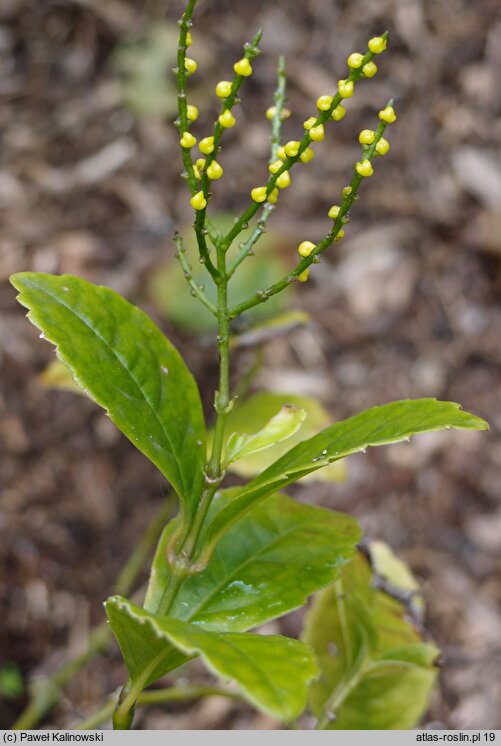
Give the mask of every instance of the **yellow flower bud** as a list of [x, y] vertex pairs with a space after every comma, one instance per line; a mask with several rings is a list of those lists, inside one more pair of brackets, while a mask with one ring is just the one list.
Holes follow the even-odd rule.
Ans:
[[197, 107], [193, 105], [187, 105], [187, 117], [189, 121], [195, 121], [198, 117], [198, 112], [199, 114]]
[[207, 201], [204, 195], [203, 191], [200, 191], [192, 197], [190, 201], [192, 207], [196, 210], [202, 210], [207, 206]]
[[267, 201], [267, 189], [265, 185], [261, 187], [257, 187], [251, 190], [251, 196], [254, 202], [261, 203]]
[[334, 97], [326, 95], [322, 95], [324, 96], [319, 97], [316, 104], [318, 109], [322, 111], [328, 111], [332, 104], [333, 98]]
[[323, 123], [316, 126], [317, 127], [312, 127], [309, 131], [309, 135], [312, 141], [319, 142], [323, 141], [325, 136]]
[[351, 186], [347, 186], [342, 189], [341, 193], [343, 197], [344, 198], [348, 197], [352, 192], [352, 188]]
[[277, 157], [283, 160], [284, 160], [287, 158], [287, 154], [284, 147], [283, 146], [279, 146], [277, 149], [276, 153]]
[[186, 131], [183, 135], [180, 140], [180, 143], [183, 148], [191, 148], [197, 143], [196, 139], [191, 133]]
[[301, 282], [305, 282], [308, 280], [309, 276], [309, 268], [306, 268], [303, 272], [298, 275], [297, 279]]
[[357, 69], [361, 66], [363, 59], [363, 55], [359, 53], [352, 53], [348, 58], [347, 63], [349, 67], [353, 69]]
[[387, 106], [384, 110], [379, 111], [379, 119], [388, 123], [392, 123], [396, 121], [397, 117], [392, 106]]
[[190, 75], [195, 73], [197, 69], [198, 66], [195, 60], [191, 58], [186, 57], [185, 60], [185, 67], [186, 73]]
[[344, 230], [342, 229], [340, 229], [337, 234], [334, 240], [336, 242], [337, 242], [341, 241], [344, 236]]
[[363, 66], [362, 71], [363, 75], [368, 78], [372, 78], [377, 72], [377, 68], [376, 64], [372, 61], [370, 61]]
[[316, 245], [310, 241], [303, 241], [298, 248], [298, 252], [300, 256], [304, 257], [308, 257], [311, 253], [316, 247]]
[[205, 163], [206, 163], [205, 159], [201, 158], [200, 158], [196, 160], [196, 167], [201, 171], [203, 171], [205, 167]]
[[225, 128], [230, 128], [234, 126], [236, 122], [236, 120], [232, 113], [228, 108], [219, 116], [218, 120], [221, 126]]
[[279, 191], [276, 187], [268, 196], [267, 201], [272, 204], [276, 203], [278, 199]]
[[386, 49], [387, 43], [385, 38], [379, 37], [373, 37], [368, 43], [368, 47], [370, 51], [374, 54], [378, 54], [382, 52]]
[[271, 173], [275, 173], [282, 167], [283, 163], [283, 161], [279, 159], [278, 159], [269, 165], [269, 170]]
[[317, 120], [317, 117], [310, 117], [310, 118], [304, 121], [303, 123], [304, 129], [309, 131], [313, 126]]
[[[270, 106], [266, 111], [266, 118], [271, 121], [274, 117], [276, 113], [276, 107], [274, 106]], [[281, 113], [281, 120], [287, 119], [291, 116], [291, 112], [290, 110], [286, 108], [282, 108]]]
[[297, 156], [298, 150], [299, 152], [300, 142], [296, 141], [289, 141], [285, 146], [284, 148], [286, 155], [290, 157], [294, 157]]
[[382, 136], [376, 146], [376, 151], [379, 155], [383, 156], [384, 155], [389, 151], [390, 145], [388, 141], [383, 137]]
[[235, 73], [242, 76], [247, 77], [251, 75], [253, 70], [251, 64], [247, 58], [243, 58], [234, 64], [234, 69]]
[[187, 47], [191, 46], [193, 42], [192, 40], [192, 36], [190, 32], [191, 31], [187, 31], [186, 38], [186, 47]]
[[334, 205], [329, 209], [328, 216], [328, 217], [332, 219], [332, 220], [336, 220], [339, 214], [340, 210], [341, 209], [339, 205]]
[[278, 178], [277, 177], [276, 185], [279, 189], [283, 189], [289, 187], [291, 183], [290, 173], [287, 171], [282, 172]]
[[347, 80], [338, 80], [338, 88], [340, 95], [344, 98], [352, 98], [354, 91], [354, 84], [352, 80], [345, 79]]
[[196, 179], [199, 180], [201, 179], [201, 175], [199, 170], [197, 166], [195, 165], [193, 165], [193, 171]]
[[301, 154], [300, 156], [300, 160], [304, 163], [308, 163], [310, 161], [314, 158], [315, 154], [313, 150], [309, 145]]
[[375, 135], [374, 131], [368, 129], [364, 129], [366, 130], [361, 131], [359, 137], [359, 142], [362, 144], [371, 145], [374, 140]]
[[214, 180], [218, 180], [223, 174], [223, 169], [217, 161], [213, 160], [207, 168], [206, 172], [209, 179]]
[[363, 177], [367, 177], [373, 175], [373, 168], [371, 163], [368, 159], [364, 159], [356, 164], [355, 168], [358, 174]]
[[214, 149], [214, 137], [210, 136], [205, 138], [201, 140], [199, 144], [199, 151], [205, 155], [208, 155], [212, 153]]
[[218, 98], [224, 99], [228, 97], [231, 93], [232, 87], [232, 83], [229, 81], [224, 81], [224, 80], [217, 83], [216, 88], [216, 94]]
[[331, 118], [335, 121], [339, 121], [343, 119], [346, 114], [346, 110], [340, 103], [333, 111], [331, 115]]

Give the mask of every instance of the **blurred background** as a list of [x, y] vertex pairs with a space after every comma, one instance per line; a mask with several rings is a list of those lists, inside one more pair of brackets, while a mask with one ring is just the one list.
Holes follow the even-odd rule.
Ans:
[[[308, 483], [294, 494], [357, 515], [367, 535], [387, 541], [413, 567], [427, 601], [427, 628], [445, 653], [440, 684], [424, 723], [456, 728], [501, 728], [501, 405], [501, 85], [501, 9], [497, 0], [308, 0], [200, 1], [194, 21], [192, 53], [200, 69], [190, 81], [190, 99], [202, 112], [193, 132], [206, 137], [216, 114], [215, 83], [229, 77], [242, 45], [262, 25], [264, 54], [254, 62], [254, 75], [245, 84], [236, 127], [225, 134], [221, 160], [226, 177], [215, 185], [213, 204], [223, 222], [247, 205], [251, 188], [264, 182], [270, 133], [264, 110], [272, 103], [278, 54], [287, 56], [289, 120], [284, 124], [284, 140], [296, 136], [319, 96], [334, 91], [350, 51], [362, 51], [370, 37], [388, 28], [391, 40], [374, 79], [360, 83], [343, 122], [330, 126], [313, 162], [294, 171], [292, 187], [282, 194], [264, 242], [244, 266], [244, 297], [292, 267], [300, 240], [319, 240], [328, 230], [327, 211], [351, 176], [353, 162], [359, 157], [358, 131], [377, 124], [377, 111], [394, 95], [399, 121], [389, 129], [390, 153], [377, 161], [374, 176], [364, 182], [345, 236], [277, 310], [303, 308], [312, 319], [266, 345], [239, 350], [233, 373], [248, 376], [250, 386], [317, 397], [334, 420], [397, 398], [431, 396], [455, 401], [491, 422], [491, 433], [448, 432], [350, 459], [344, 483]], [[217, 372], [211, 327], [194, 321], [196, 306], [174, 260], [173, 231], [190, 225], [191, 212], [181, 179], [173, 84], [177, 23], [182, 3], [163, 0], [2, 0], [0, 7], [0, 431], [1, 442], [0, 593], [0, 727], [7, 727], [24, 704], [23, 681], [29, 672], [47, 673], [85, 646], [91, 625], [102, 620], [102, 603], [136, 539], [155, 514], [166, 492], [162, 478], [91, 402], [70, 392], [49, 388], [52, 351], [25, 319], [7, 276], [22, 269], [78, 275], [113, 287], [148, 311], [180, 349], [200, 382], [209, 418]], [[144, 728], [273, 728], [269, 719], [229, 700], [208, 700], [200, 704], [148, 710], [137, 723]], [[123, 680], [123, 667], [115, 650], [80, 673], [46, 724], [61, 728], [92, 709]], [[291, 631], [295, 620], [271, 624], [274, 630]]]

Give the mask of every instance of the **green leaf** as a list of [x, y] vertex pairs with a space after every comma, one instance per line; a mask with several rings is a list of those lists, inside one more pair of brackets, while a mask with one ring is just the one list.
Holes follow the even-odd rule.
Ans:
[[[320, 402], [313, 398], [267, 391], [260, 391], [243, 400], [237, 400], [227, 419], [227, 432], [259, 432], [281, 407], [291, 406], [304, 410], [308, 415], [301, 428], [285, 441], [279, 442], [267, 449], [240, 459], [235, 463], [230, 464], [229, 470], [244, 477], [248, 478], [261, 473], [294, 445], [317, 434], [322, 429], [332, 424], [332, 419]], [[304, 478], [330, 482], [339, 482], [345, 478], [345, 462], [336, 462]], [[210, 442], [213, 433], [208, 433]]]
[[404, 596], [415, 614], [422, 614], [424, 607], [424, 600], [420, 592], [418, 583], [406, 563], [395, 555], [389, 546], [384, 541], [371, 541], [368, 547], [372, 566], [375, 575], [387, 582], [393, 591]]
[[130, 304], [110, 289], [93, 285], [81, 279], [67, 275], [59, 276], [28, 272], [14, 275], [11, 279], [13, 285], [20, 291], [19, 302], [29, 309], [28, 317], [56, 347], [58, 357], [72, 371], [76, 381], [90, 397], [107, 410], [112, 421], [162, 472], [180, 496], [183, 506], [190, 515], [194, 513], [201, 490], [206, 449], [204, 419], [197, 385], [179, 354], [144, 312]]
[[229, 464], [245, 457], [264, 450], [291, 437], [299, 430], [307, 415], [305, 409], [299, 409], [291, 405], [284, 405], [277, 414], [270, 419], [261, 430], [253, 434], [246, 434], [232, 433], [227, 440], [225, 451], [225, 463]]
[[173, 655], [172, 646], [187, 657], [200, 655], [205, 664], [216, 676], [235, 680], [248, 700], [269, 714], [285, 721], [289, 721], [301, 714], [306, 702], [308, 685], [318, 673], [316, 661], [309, 647], [295, 640], [280, 636], [267, 636], [247, 634], [209, 632], [196, 625], [168, 617], [154, 616], [120, 597], [112, 597], [106, 603], [106, 609], [110, 624], [120, 646], [133, 685], [143, 688], [165, 672], [165, 661]]
[[205, 533], [203, 544], [213, 546], [217, 540], [251, 505], [304, 476], [348, 455], [364, 451], [369, 447], [389, 444], [408, 439], [415, 434], [453, 428], [480, 430], [488, 428], [486, 421], [461, 410], [458, 404], [427, 398], [400, 401], [372, 408], [346, 420], [338, 422], [311, 438], [298, 444], [240, 490], [235, 499], [217, 514]]
[[[210, 311], [191, 296], [189, 285], [183, 276], [183, 270], [177, 260], [172, 260], [156, 270], [151, 279], [150, 290], [153, 301], [168, 320], [182, 329], [200, 334], [216, 332], [217, 321]], [[286, 274], [290, 267], [277, 250], [283, 243], [280, 234], [270, 229], [261, 239], [257, 253], [246, 265], [245, 271], [236, 272], [228, 287], [228, 301], [230, 306], [255, 293], [256, 288], [265, 288], [271, 285], [277, 278]], [[291, 295], [278, 294], [249, 311], [245, 317], [252, 321], [277, 314], [289, 304]], [[197, 260], [192, 261], [191, 274], [197, 284], [203, 284], [205, 293], [209, 300], [217, 306], [217, 290], [213, 282], [207, 283], [207, 273], [205, 267]], [[198, 248], [191, 224], [181, 231], [187, 257], [198, 257]], [[235, 225], [233, 216], [221, 213], [213, 216], [213, 226], [224, 235]], [[228, 253], [229, 258], [234, 254], [231, 248]], [[245, 231], [242, 235], [244, 241], [246, 236]]]
[[[248, 512], [220, 541], [205, 570], [186, 579], [179, 591], [169, 615], [183, 620], [195, 622], [207, 629], [230, 631], [244, 631], [287, 613], [303, 605], [310, 594], [330, 583], [338, 577], [341, 566], [352, 557], [361, 535], [360, 528], [354, 518], [325, 509], [301, 504], [283, 495], [275, 495]], [[146, 609], [156, 613], [168, 576], [165, 547], [172, 529], [167, 528], [158, 546], [145, 605]], [[231, 501], [237, 490], [226, 490], [216, 496], [213, 511], [219, 510]]]
[[371, 568], [366, 558], [361, 553], [343, 569], [341, 579], [334, 585], [319, 593], [306, 617], [304, 640], [311, 644], [317, 655], [323, 674], [311, 685], [310, 704], [322, 728], [343, 730], [362, 729], [374, 730], [407, 729], [415, 726], [426, 709], [430, 693], [436, 679], [436, 662], [440, 652], [433, 644], [423, 642], [418, 631], [407, 618], [408, 611], [400, 602], [371, 586], [373, 580]]

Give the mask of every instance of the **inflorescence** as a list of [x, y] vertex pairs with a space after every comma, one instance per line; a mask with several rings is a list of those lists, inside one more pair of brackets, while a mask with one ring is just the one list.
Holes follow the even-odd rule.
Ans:
[[[267, 183], [250, 189], [251, 204], [235, 222], [227, 235], [221, 236], [210, 224], [206, 216], [207, 207], [211, 197], [211, 183], [223, 177], [223, 168], [216, 159], [221, 149], [220, 142], [225, 130], [234, 127], [237, 121], [233, 108], [240, 102], [238, 96], [241, 85], [253, 72], [252, 62], [260, 53], [259, 45], [261, 30], [244, 48], [244, 56], [233, 65], [234, 74], [231, 80], [220, 80], [215, 87], [216, 97], [221, 101], [221, 110], [214, 124], [213, 132], [198, 141], [199, 157], [191, 156], [198, 139], [189, 130], [198, 117], [198, 109], [186, 101], [186, 79], [197, 71], [196, 61], [186, 56], [186, 51], [192, 42], [190, 30], [191, 16], [185, 14], [180, 22], [181, 28], [177, 67], [179, 114], [176, 124], [180, 130], [180, 142], [186, 178], [191, 192], [191, 205], [195, 212], [195, 229], [201, 259], [218, 285], [222, 275], [211, 260], [207, 237], [225, 254], [237, 236], [248, 227], [249, 222], [261, 208], [264, 212], [250, 238], [241, 247], [240, 255], [226, 274], [226, 279], [230, 278], [241, 261], [252, 252], [252, 248], [262, 233], [267, 219], [278, 199], [281, 191], [291, 185], [291, 169], [299, 162], [308, 164], [315, 156], [314, 146], [325, 139], [327, 126], [331, 121], [338, 122], [346, 116], [345, 100], [354, 96], [356, 85], [361, 78], [372, 78], [378, 71], [373, 58], [386, 50], [387, 33], [369, 40], [365, 53], [354, 52], [347, 58], [348, 76], [338, 81], [337, 92], [320, 96], [316, 103], [317, 112], [303, 122], [304, 132], [301, 139], [280, 143], [280, 124], [292, 113], [284, 107], [285, 93], [285, 71], [281, 60], [279, 67], [279, 83], [275, 97], [275, 105], [267, 109], [266, 116], [272, 123], [272, 146]], [[329, 233], [317, 243], [307, 240], [301, 242], [298, 248], [299, 260], [294, 270], [276, 284], [229, 310], [229, 316], [234, 317], [278, 292], [296, 280], [303, 282], [308, 279], [310, 266], [325, 249], [343, 238], [349, 210], [356, 198], [361, 181], [373, 174], [373, 158], [387, 154], [390, 144], [383, 135], [387, 126], [397, 119], [391, 100], [379, 113], [379, 125], [375, 130], [363, 129], [358, 139], [362, 147], [361, 157], [355, 164], [351, 183], [341, 190], [339, 204], [331, 205], [327, 215], [333, 222]]]

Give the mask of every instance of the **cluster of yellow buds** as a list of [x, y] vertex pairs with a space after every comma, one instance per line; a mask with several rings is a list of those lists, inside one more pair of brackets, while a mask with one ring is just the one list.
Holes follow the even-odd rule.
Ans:
[[[216, 86], [216, 96], [223, 101], [223, 107], [217, 121], [219, 127], [225, 129], [232, 128], [236, 123], [236, 119], [232, 111], [232, 107], [242, 79], [250, 76], [253, 72], [251, 61], [259, 52], [258, 44], [262, 33], [258, 32], [252, 43], [245, 46], [245, 56], [238, 60], [233, 67], [235, 75], [234, 81], [220, 80]], [[214, 135], [202, 138], [198, 145], [200, 152], [206, 158], [199, 158], [192, 164], [193, 174], [198, 181], [202, 180], [203, 174], [210, 180], [219, 180], [223, 174], [223, 168], [214, 158], [216, 150], [218, 146], [221, 129], [216, 129]], [[199, 191], [192, 196], [190, 202], [194, 210], [204, 210], [207, 205], [208, 195], [205, 185], [203, 190]], [[197, 144], [197, 139], [186, 129], [181, 134], [180, 143], [183, 149], [189, 150]], [[198, 117], [198, 108], [191, 104], [186, 104], [186, 117], [188, 124], [195, 121]], [[196, 72], [197, 64], [195, 60], [185, 56], [184, 67], [186, 74], [190, 75]], [[258, 198], [262, 201], [267, 198], [270, 202], [276, 199], [279, 190], [273, 189], [268, 197], [264, 187], [264, 196], [258, 188]], [[186, 31], [186, 47], [191, 46], [192, 42], [191, 32]], [[281, 113], [283, 118], [291, 113], [285, 110]]]
[[[318, 119], [328, 111], [333, 121], [340, 121], [346, 114], [346, 108], [340, 103], [334, 104], [334, 95], [322, 95], [317, 100], [316, 105], [320, 116], [312, 116], [304, 121], [303, 126], [311, 142], [322, 142], [325, 138], [324, 122]], [[347, 99], [353, 97], [355, 80], [362, 75], [369, 78], [376, 74], [377, 68], [370, 58], [366, 63], [367, 55], [355, 52], [348, 56], [347, 64], [351, 72], [349, 78], [338, 81], [338, 98]], [[302, 162], [307, 163], [314, 157], [314, 151], [309, 145], [299, 154], [301, 142], [292, 140], [283, 145], [278, 147], [276, 152], [277, 158], [270, 166], [270, 173], [275, 174], [282, 168], [286, 159], [299, 157]], [[372, 55], [381, 53], [386, 48], [386, 37], [382, 36], [371, 39], [368, 45]], [[251, 192], [252, 199], [258, 203], [268, 201], [267, 187], [256, 187]], [[290, 186], [290, 176], [288, 171], [284, 171], [277, 178], [275, 183], [279, 190]], [[369, 159], [365, 159], [357, 165], [357, 170], [361, 175], [368, 176], [373, 172]], [[360, 142], [368, 145], [373, 142], [374, 134], [366, 130], [361, 136]], [[384, 154], [390, 146], [384, 141], [376, 147], [379, 154]], [[276, 107], [270, 107], [266, 113], [267, 119], [272, 119], [276, 113]], [[283, 110], [280, 117], [285, 118], [291, 114], [288, 110]], [[384, 117], [390, 114], [385, 110]]]

